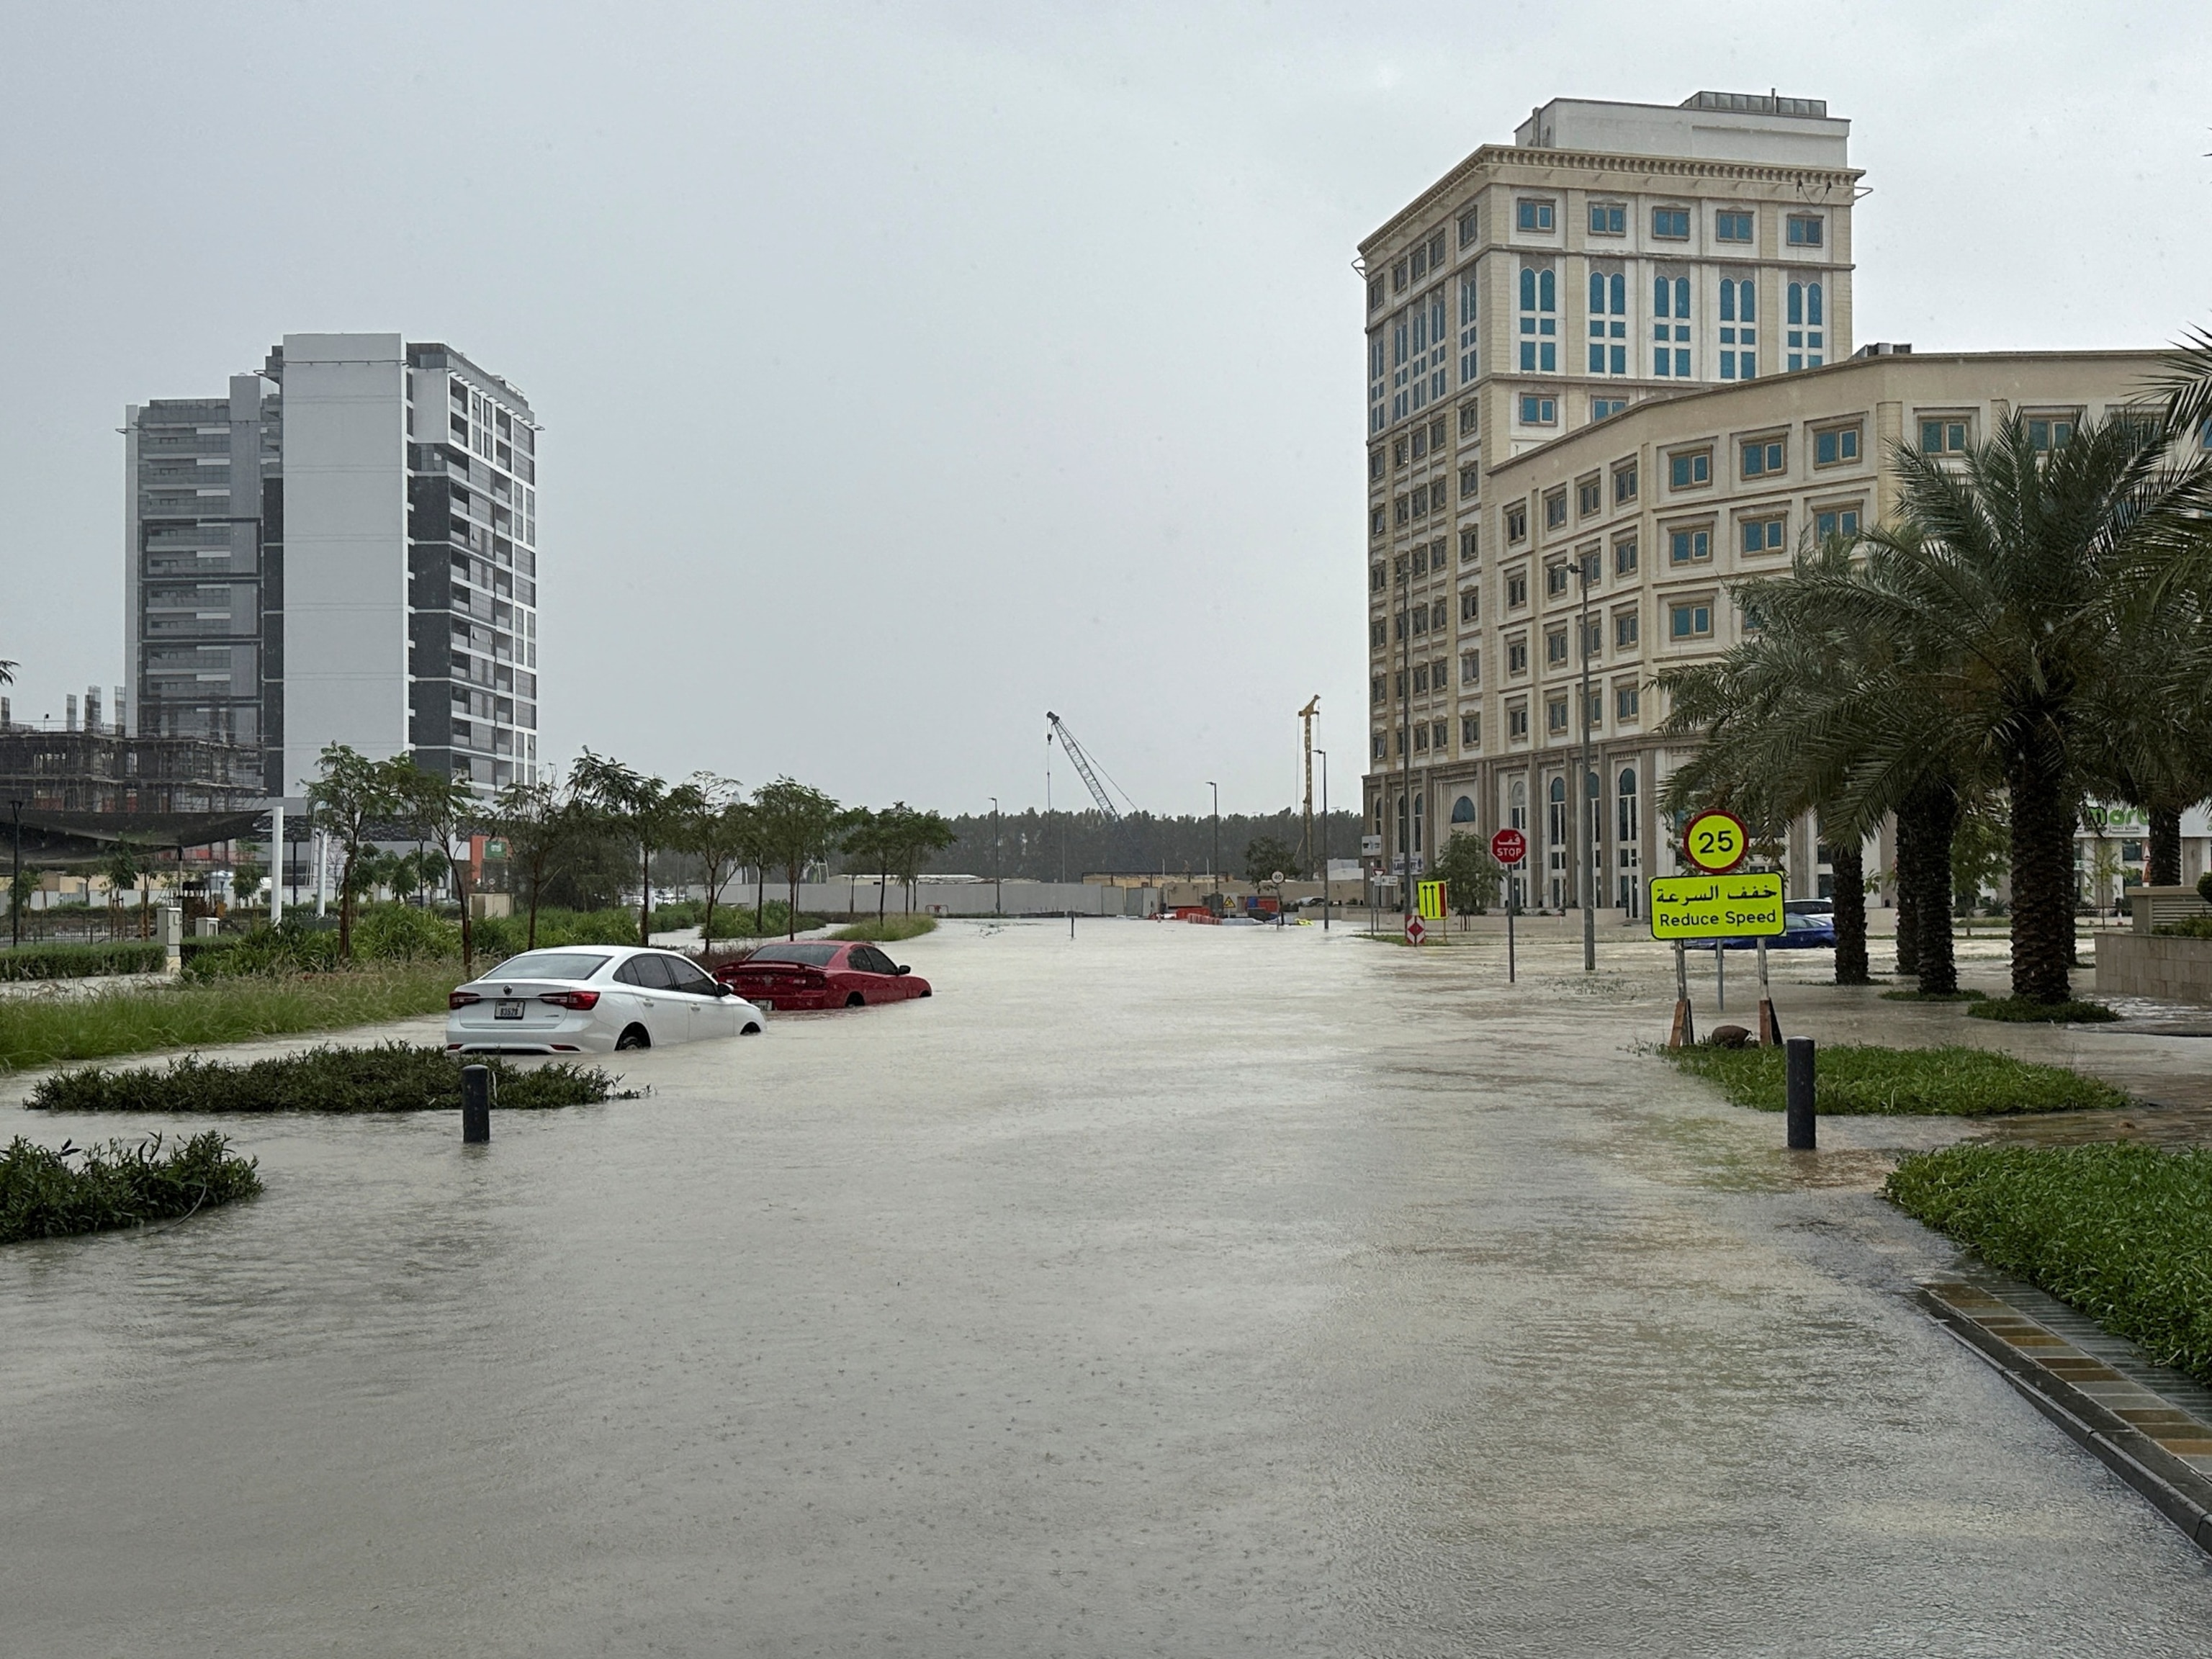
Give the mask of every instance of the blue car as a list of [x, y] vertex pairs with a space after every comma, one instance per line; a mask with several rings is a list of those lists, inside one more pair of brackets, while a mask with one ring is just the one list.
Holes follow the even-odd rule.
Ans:
[[[1785, 913], [1785, 931], [1782, 935], [1767, 937], [1765, 941], [1770, 950], [1800, 949], [1833, 949], [1837, 942], [1833, 915], [1832, 911], [1814, 914]], [[1755, 937], [1736, 937], [1717, 942], [1728, 950], [1754, 951], [1760, 941]]]

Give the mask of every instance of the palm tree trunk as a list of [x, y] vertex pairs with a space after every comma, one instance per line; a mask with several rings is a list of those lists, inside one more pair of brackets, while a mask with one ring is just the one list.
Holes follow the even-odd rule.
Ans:
[[1870, 983], [1862, 847], [1854, 833], [1846, 845], [1833, 845], [1831, 849], [1836, 935], [1835, 982], [1838, 985], [1865, 985]]
[[1895, 973], [1900, 977], [1917, 976], [1919, 969], [1918, 911], [1915, 874], [1919, 862], [1917, 822], [1911, 812], [1900, 809], [1894, 816], [1895, 863], [1893, 898], [1896, 913], [1895, 939]]
[[2181, 884], [2181, 811], [2178, 809], [2153, 807], [2147, 812], [2148, 834], [2145, 873], [2147, 886], [2178, 886]]
[[1919, 989], [1923, 994], [1950, 994], [1958, 989], [1951, 923], [1951, 848], [1959, 816], [1956, 790], [1947, 781], [1920, 786], [1906, 801], [1905, 811], [1914, 818], [1915, 857], [1911, 878], [1916, 921]]
[[2012, 757], [2007, 769], [2010, 799], [2013, 906], [2012, 988], [2015, 998], [2048, 1004], [2068, 1001], [2071, 995], [2068, 970], [2074, 929], [2073, 823], [2062, 770], [2042, 745], [2033, 745]]

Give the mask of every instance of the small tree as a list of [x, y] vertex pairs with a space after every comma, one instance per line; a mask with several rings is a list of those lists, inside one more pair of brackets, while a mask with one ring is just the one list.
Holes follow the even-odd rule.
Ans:
[[343, 744], [326, 745], [319, 757], [319, 775], [307, 790], [310, 821], [341, 848], [339, 954], [341, 960], [352, 960], [352, 927], [362, 860], [373, 821], [392, 813], [387, 769]]
[[737, 782], [704, 771], [670, 792], [672, 846], [698, 859], [703, 867], [705, 897], [702, 928], [702, 954], [712, 952], [715, 899], [720, 889], [741, 862], [750, 844], [751, 808], [738, 797]]
[[232, 905], [250, 907], [258, 892], [260, 881], [270, 872], [249, 854], [238, 854], [232, 858], [230, 868]]
[[1301, 874], [1295, 851], [1282, 841], [1272, 836], [1261, 836], [1248, 843], [1243, 858], [1245, 878], [1255, 887], [1271, 883], [1278, 871], [1294, 877]]
[[119, 836], [100, 868], [109, 884], [110, 939], [116, 937], [119, 932], [118, 908], [122, 893], [137, 886], [144, 866], [137, 844], [129, 836]]
[[785, 776], [757, 790], [754, 798], [765, 860], [780, 865], [786, 872], [788, 890], [787, 936], [795, 936], [799, 884], [807, 864], [829, 855], [850, 823], [847, 812], [828, 794]]
[[488, 811], [469, 784], [424, 769], [410, 757], [402, 757], [386, 764], [386, 787], [399, 813], [427, 848], [414, 858], [413, 879], [422, 882], [433, 859], [443, 868], [434, 873], [450, 872], [460, 910], [459, 920], [465, 975], [473, 978], [473, 942], [470, 878], [472, 838], [489, 817]]
[[574, 796], [550, 779], [536, 784], [515, 783], [499, 792], [489, 817], [490, 830], [507, 843], [508, 870], [520, 878], [526, 890], [527, 930], [526, 948], [535, 949], [537, 923], [542, 890], [578, 831], [583, 814]]
[[660, 779], [643, 775], [611, 757], [601, 757], [586, 749], [571, 773], [571, 781], [577, 795], [636, 843], [639, 850], [641, 880], [640, 944], [651, 943], [652, 888], [650, 861], [653, 851], [665, 842], [670, 815], [668, 786]]
[[1498, 899], [1505, 872], [1474, 834], [1448, 835], [1435, 868], [1435, 876], [1447, 884], [1447, 896], [1453, 910], [1462, 917], [1485, 913]]
[[911, 914], [920, 870], [931, 854], [955, 844], [958, 837], [950, 821], [936, 811], [914, 809], [896, 801], [891, 808], [874, 816], [878, 837], [887, 871], [899, 874], [906, 891], [906, 909]]

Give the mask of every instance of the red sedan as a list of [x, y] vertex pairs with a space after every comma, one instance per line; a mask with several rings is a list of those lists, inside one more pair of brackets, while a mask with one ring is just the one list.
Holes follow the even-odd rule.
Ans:
[[885, 1003], [931, 996], [931, 986], [906, 966], [894, 963], [879, 948], [867, 942], [799, 941], [763, 946], [742, 959], [715, 967], [714, 977], [735, 988], [742, 997], [761, 1007], [780, 1011], [811, 1011]]

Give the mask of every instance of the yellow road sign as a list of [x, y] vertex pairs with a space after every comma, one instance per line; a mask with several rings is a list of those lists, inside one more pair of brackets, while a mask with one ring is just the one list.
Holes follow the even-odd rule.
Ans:
[[1778, 872], [1654, 878], [1650, 884], [1650, 920], [1655, 939], [1701, 939], [1782, 935], [1785, 931], [1783, 876]]
[[1418, 884], [1418, 915], [1426, 921], [1440, 921], [1445, 918], [1447, 902], [1447, 882], [1438, 881], [1423, 881]]
[[1683, 856], [1691, 865], [1712, 875], [1735, 869], [1749, 851], [1746, 826], [1735, 814], [1717, 810], [1708, 810], [1695, 814], [1685, 826], [1682, 842]]

